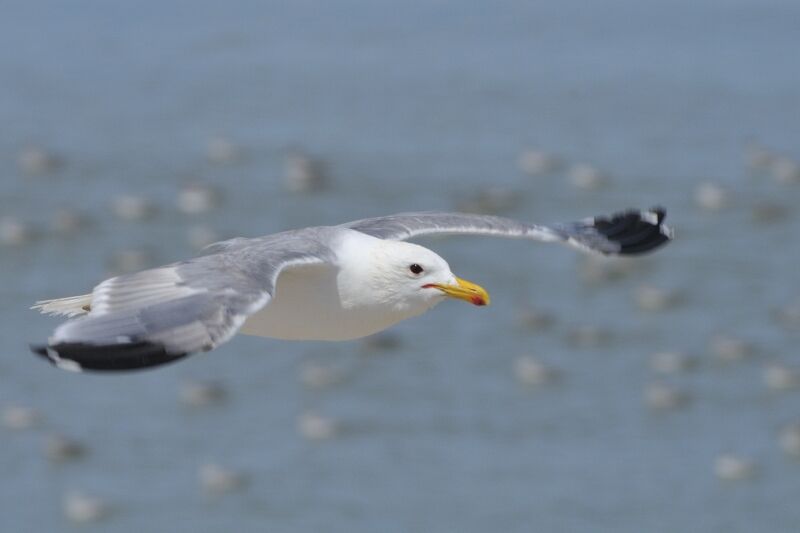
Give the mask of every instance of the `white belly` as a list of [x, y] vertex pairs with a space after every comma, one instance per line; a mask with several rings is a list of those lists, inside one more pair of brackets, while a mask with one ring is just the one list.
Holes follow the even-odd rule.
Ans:
[[274, 297], [265, 308], [248, 318], [239, 331], [244, 334], [290, 340], [324, 340], [329, 341], [346, 340], [363, 337], [380, 331], [410, 316], [405, 314], [389, 313], [382, 309], [360, 306], [356, 307], [343, 305], [337, 278], [338, 269], [328, 265], [305, 265], [286, 270], [279, 276]]

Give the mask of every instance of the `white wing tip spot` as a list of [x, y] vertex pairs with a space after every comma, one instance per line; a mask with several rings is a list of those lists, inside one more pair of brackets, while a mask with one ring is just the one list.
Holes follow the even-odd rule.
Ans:
[[47, 356], [53, 363], [56, 367], [66, 371], [75, 372], [82, 372], [82, 367], [76, 361], [61, 358], [57, 351], [49, 347], [46, 350]]
[[647, 210], [649, 211], [642, 211], [640, 214], [641, 219], [646, 222], [652, 225], [659, 225], [659, 217], [657, 213], [653, 211]]

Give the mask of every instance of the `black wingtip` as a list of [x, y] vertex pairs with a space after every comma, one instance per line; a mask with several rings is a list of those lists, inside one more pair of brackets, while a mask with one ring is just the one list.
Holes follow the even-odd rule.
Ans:
[[46, 358], [47, 358], [47, 355], [46, 346], [40, 345], [30, 345], [30, 348], [33, 353], [37, 354]]
[[646, 210], [630, 210], [617, 213], [609, 217], [596, 217], [593, 222], [594, 228], [610, 241], [618, 245], [617, 255], [636, 255], [646, 253], [661, 247], [673, 238], [673, 231], [663, 223], [666, 217], [666, 209], [659, 206]]
[[163, 345], [147, 342], [135, 342], [122, 344], [100, 345], [94, 345], [83, 343], [62, 343], [45, 346], [37, 345], [31, 345], [31, 351], [47, 360], [59, 368], [76, 372], [87, 371], [106, 372], [139, 370], [170, 363], [185, 357], [187, 353], [168, 353]]

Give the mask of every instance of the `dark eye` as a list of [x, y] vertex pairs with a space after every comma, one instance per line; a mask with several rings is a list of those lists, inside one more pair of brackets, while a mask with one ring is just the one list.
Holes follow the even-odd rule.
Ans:
[[414, 274], [418, 274], [422, 273], [424, 269], [418, 264], [414, 263], [409, 266], [409, 270]]

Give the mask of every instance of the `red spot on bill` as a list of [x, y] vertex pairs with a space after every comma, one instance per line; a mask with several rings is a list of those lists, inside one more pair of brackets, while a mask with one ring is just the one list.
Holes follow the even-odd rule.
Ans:
[[486, 301], [481, 297], [476, 295], [471, 297], [471, 303], [477, 306], [484, 306], [486, 305]]

